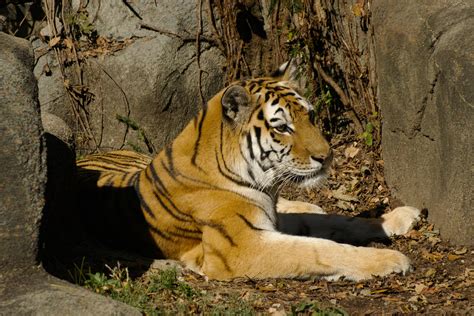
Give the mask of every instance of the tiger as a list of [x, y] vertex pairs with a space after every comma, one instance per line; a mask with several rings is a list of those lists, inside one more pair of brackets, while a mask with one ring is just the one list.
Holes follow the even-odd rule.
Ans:
[[211, 279], [226, 280], [242, 277], [255, 279], [317, 277], [329, 280], [343, 278], [356, 281], [389, 274], [393, 272], [406, 274], [411, 268], [409, 257], [395, 250], [353, 245], [318, 236], [319, 231], [324, 231], [324, 218], [332, 219], [331, 227], [343, 235], [348, 234], [357, 239], [377, 238], [407, 233], [419, 219], [420, 211], [412, 207], [399, 207], [377, 219], [345, 218], [327, 214], [319, 207], [307, 202], [287, 200], [279, 196], [283, 186], [289, 183], [306, 188], [317, 188], [327, 177], [334, 154], [318, 126], [314, 107], [302, 94], [295, 65], [288, 61], [270, 76], [233, 82], [213, 96], [176, 138], [162, 149], [153, 159], [143, 154], [125, 150], [120, 150], [90, 155], [77, 161], [81, 208], [85, 210], [87, 223], [96, 223], [95, 233], [122, 247], [145, 253], [150, 256], [178, 260], [186, 267]]

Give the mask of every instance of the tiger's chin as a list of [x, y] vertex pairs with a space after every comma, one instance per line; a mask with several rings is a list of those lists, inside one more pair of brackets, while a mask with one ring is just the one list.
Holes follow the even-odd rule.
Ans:
[[319, 171], [308, 175], [302, 176], [299, 175], [294, 178], [294, 181], [299, 187], [304, 188], [316, 188], [321, 187], [324, 183], [328, 176], [327, 169], [323, 169]]

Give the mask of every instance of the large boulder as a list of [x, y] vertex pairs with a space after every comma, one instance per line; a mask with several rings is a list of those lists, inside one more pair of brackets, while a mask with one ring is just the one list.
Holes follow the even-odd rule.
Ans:
[[0, 164], [2, 168], [0, 177], [0, 315], [89, 315], [93, 314], [116, 315], [141, 315], [136, 309], [98, 295], [50, 276], [40, 266], [41, 257], [40, 228], [43, 223], [43, 210], [45, 206], [46, 168], [46, 149], [38, 102], [36, 81], [33, 75], [34, 60], [32, 46], [26, 41], [0, 32], [0, 135]]
[[[200, 68], [197, 61], [197, 51], [194, 38], [198, 29], [196, 1], [165, 1], [135, 1], [128, 5], [124, 2], [108, 1], [89, 1], [86, 8], [92, 26], [102, 38], [106, 38], [110, 43], [121, 44], [123, 48], [111, 54], [98, 53], [96, 57], [89, 56], [83, 62], [83, 84], [93, 96], [91, 103], [87, 105], [92, 130], [99, 145], [103, 150], [125, 147], [150, 153], [150, 147], [157, 151], [176, 136], [201, 108], [200, 85], [204, 101], [210, 99], [224, 84], [223, 66], [224, 58], [218, 49], [212, 46], [205, 40], [201, 41], [199, 56]], [[35, 73], [38, 79], [40, 104], [43, 111], [54, 114], [64, 120], [73, 130], [77, 125], [76, 118], [71, 110], [70, 99], [67, 97], [55, 55], [51, 53], [40, 58], [35, 68]], [[163, 32], [142, 28], [140, 23], [147, 24]], [[65, 69], [74, 78], [75, 64]], [[78, 136], [78, 150], [83, 147]], [[150, 140], [151, 145], [144, 142], [144, 137]], [[46, 63], [51, 71], [44, 71]]]
[[376, 40], [377, 71], [378, 75], [378, 96], [383, 118], [383, 154], [386, 178], [395, 195], [407, 204], [428, 209], [429, 219], [439, 228], [442, 235], [456, 243], [474, 245], [473, 231], [474, 161], [473, 148], [474, 94], [474, 4], [471, 0], [443, 1], [424, 0], [420, 1], [400, 0], [374, 2], [373, 18]]
[[35, 265], [38, 251], [38, 235], [42, 212], [45, 203], [44, 197], [46, 178], [46, 154], [44, 146], [37, 95], [36, 81], [32, 75], [33, 57], [31, 47], [27, 41], [9, 36], [0, 32], [0, 98], [1, 102], [0, 111], [0, 163], [2, 170], [0, 177], [0, 278], [14, 271], [20, 271]]

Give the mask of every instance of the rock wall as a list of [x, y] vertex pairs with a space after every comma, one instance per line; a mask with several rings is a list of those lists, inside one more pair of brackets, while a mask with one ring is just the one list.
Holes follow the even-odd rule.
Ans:
[[474, 219], [473, 215], [474, 177], [474, 139], [473, 134], [474, 108], [474, 3], [469, 0], [446, 1], [440, 0], [409, 1], [409, 0], [374, 1], [373, 13], [378, 79], [378, 98], [383, 118], [382, 146], [386, 179], [394, 194], [406, 204], [428, 209], [430, 219], [445, 237], [456, 243], [474, 245]]
[[0, 110], [0, 163], [2, 170], [0, 174], [0, 190], [1, 194], [0, 213], [0, 277], [14, 270], [20, 271], [35, 265], [38, 251], [38, 230], [45, 201], [44, 197], [46, 178], [46, 155], [37, 100], [37, 89], [35, 80], [31, 72], [33, 65], [33, 54], [28, 41], [0, 33], [0, 96], [1, 103]]
[[33, 75], [34, 58], [32, 48], [28, 41], [0, 32], [0, 135], [0, 164], [2, 168], [0, 177], [0, 315], [90, 315], [94, 314], [115, 315], [141, 315], [136, 309], [98, 295], [47, 275], [41, 267], [39, 255], [42, 245], [39, 238], [45, 204], [46, 168], [46, 149], [38, 102], [36, 81]]
[[[106, 151], [123, 147], [147, 152], [158, 151], [179, 133], [201, 107], [200, 88], [205, 102], [224, 85], [223, 65], [224, 59], [219, 50], [203, 40], [200, 46], [200, 67], [198, 66], [195, 36], [198, 27], [196, 1], [135, 1], [128, 6], [124, 3], [111, 1], [100, 2], [94, 1], [87, 2], [87, 10], [91, 24], [100, 37], [112, 43], [124, 43], [123, 48], [112, 53], [107, 53], [106, 48], [96, 55], [87, 57], [81, 62], [83, 82], [81, 87], [78, 82], [71, 82], [79, 89], [86, 88], [92, 99], [87, 106], [92, 131], [100, 148]], [[43, 111], [56, 115], [66, 122], [77, 134], [79, 130], [76, 118], [71, 110], [71, 100], [67, 97], [55, 55], [51, 53], [40, 58], [35, 68], [35, 73], [38, 79], [40, 104]], [[139, 127], [140, 131], [134, 130], [118, 120], [117, 115], [128, 119]], [[164, 31], [158, 32], [140, 27], [140, 22]], [[77, 140], [79, 151], [87, 151], [79, 136]], [[38, 51], [48, 44], [36, 41]], [[67, 73], [76, 71], [72, 65], [65, 69]], [[143, 134], [150, 140], [151, 146], [144, 143]], [[203, 31], [207, 30], [203, 16]], [[79, 4], [74, 1], [73, 6], [75, 10]], [[201, 85], [199, 85], [199, 74], [201, 70]], [[52, 72], [44, 72], [45, 66]]]

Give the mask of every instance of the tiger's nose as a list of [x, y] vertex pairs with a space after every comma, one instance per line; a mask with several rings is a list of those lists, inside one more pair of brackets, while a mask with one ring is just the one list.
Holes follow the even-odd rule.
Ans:
[[324, 164], [324, 162], [329, 161], [332, 159], [332, 152], [330, 149], [327, 154], [312, 155], [310, 156], [311, 160], [313, 160], [321, 164]]

